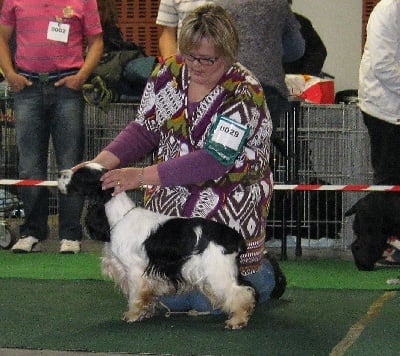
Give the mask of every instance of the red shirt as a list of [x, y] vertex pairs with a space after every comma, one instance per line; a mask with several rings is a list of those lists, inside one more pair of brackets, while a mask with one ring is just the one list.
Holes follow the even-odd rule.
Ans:
[[[24, 70], [38, 73], [64, 70], [81, 67], [84, 60], [83, 56], [84, 40], [85, 36], [98, 34], [102, 32], [96, 0], [54, 0], [48, 1], [34, 0], [4, 0], [0, 16], [0, 24], [8, 26], [14, 26], [16, 35], [17, 49], [15, 56], [15, 62], [17, 67]], [[66, 43], [47, 38], [49, 25], [51, 21], [67, 25], [68, 31], [68, 39]]]

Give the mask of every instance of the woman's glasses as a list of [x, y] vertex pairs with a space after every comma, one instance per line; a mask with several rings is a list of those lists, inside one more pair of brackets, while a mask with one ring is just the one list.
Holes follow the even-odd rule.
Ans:
[[212, 58], [202, 57], [196, 57], [190, 54], [186, 54], [188, 55], [184, 55], [185, 60], [190, 61], [188, 62], [193, 62], [197, 61], [200, 64], [206, 66], [211, 66], [215, 64], [215, 62], [220, 58], [216, 57]]

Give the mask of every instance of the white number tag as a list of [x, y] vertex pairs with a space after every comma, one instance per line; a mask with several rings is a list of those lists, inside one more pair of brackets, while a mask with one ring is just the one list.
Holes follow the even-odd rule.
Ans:
[[213, 132], [211, 140], [216, 143], [217, 143], [237, 151], [246, 133], [246, 127], [228, 118], [221, 116], [219, 121], [217, 121], [216, 126]]
[[211, 130], [210, 134], [206, 142], [206, 149], [217, 159], [222, 163], [227, 164], [232, 164], [239, 154], [250, 131], [248, 127], [237, 122], [225, 116], [219, 115]]
[[55, 21], [50, 21], [49, 24], [47, 34], [47, 39], [61, 42], [66, 43], [68, 42], [68, 38], [69, 34], [70, 26], [69, 24], [65, 24], [59, 23]]

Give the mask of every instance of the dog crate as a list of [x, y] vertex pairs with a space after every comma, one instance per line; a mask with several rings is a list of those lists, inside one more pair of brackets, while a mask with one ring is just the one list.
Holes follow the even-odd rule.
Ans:
[[[134, 119], [139, 105], [138, 103], [128, 104], [130, 103], [116, 103], [111, 105], [109, 110], [105, 112], [93, 106], [86, 106], [85, 115], [86, 137], [86, 159], [90, 159], [94, 157], [108, 144], [113, 140], [126, 125]], [[143, 205], [144, 193], [140, 190], [134, 190], [127, 192], [137, 205]], [[152, 156], [148, 155], [139, 161], [135, 162], [134, 165], [140, 167], [150, 165], [152, 161]]]
[[[318, 105], [300, 103], [283, 115], [278, 134], [286, 144], [289, 156], [285, 156], [274, 147], [271, 158], [271, 164], [273, 168], [275, 184], [295, 183], [302, 184], [370, 184], [372, 180], [372, 171], [370, 164], [369, 136], [363, 122], [361, 113], [357, 106], [352, 104]], [[343, 213], [365, 194], [365, 192], [311, 191], [300, 192], [276, 190], [273, 196], [267, 226], [268, 239], [267, 246], [282, 246], [282, 241], [287, 240], [287, 247], [300, 243], [300, 247], [325, 247], [346, 250], [353, 239], [352, 218], [343, 219]], [[91, 159], [117, 135], [135, 116], [138, 104], [114, 103], [106, 113], [96, 107], [87, 105], [85, 109], [85, 122], [86, 138], [85, 159]], [[11, 98], [3, 93], [0, 103], [1, 115], [1, 178], [18, 178], [18, 160]], [[18, 198], [18, 191], [13, 186], [0, 186], [0, 200], [1, 226], [18, 225], [24, 208]], [[50, 192], [49, 211], [49, 229], [54, 235], [58, 231], [57, 200], [57, 188], [48, 188]], [[50, 146], [48, 160], [48, 180], [56, 180], [58, 175], [52, 146]], [[143, 204], [143, 192], [132, 190], [131, 195], [138, 205]], [[151, 156], [135, 164], [139, 166], [151, 164]]]
[[[358, 107], [353, 104], [318, 105], [294, 102], [288, 112], [283, 115], [278, 135], [286, 143], [288, 158], [274, 147], [271, 164], [273, 168], [275, 184], [323, 184], [327, 185], [372, 184], [372, 169], [370, 165], [370, 157], [369, 136]], [[343, 214], [359, 199], [367, 193], [363, 192], [319, 191], [306, 191], [300, 192], [275, 190], [267, 223], [268, 239], [267, 246], [280, 246], [283, 241], [289, 246], [303, 247], [334, 248], [347, 249], [353, 239], [352, 218], [344, 219]]]
[[[135, 116], [138, 104], [119, 104], [112, 104], [106, 113], [95, 107], [86, 105], [84, 114], [85, 128], [85, 160], [89, 160], [99, 153]], [[1, 178], [18, 179], [18, 158], [16, 142], [12, 98], [7, 97], [0, 100], [1, 148], [0, 156], [1, 162]], [[0, 247], [5, 247], [10, 237], [9, 232], [16, 235], [24, 213], [22, 202], [19, 198], [18, 187], [3, 185], [0, 189]], [[49, 222], [50, 237], [58, 235], [58, 191], [56, 187], [49, 187]], [[58, 172], [53, 147], [50, 141], [48, 157], [48, 169], [47, 180], [57, 180]], [[139, 205], [143, 205], [143, 192], [138, 190], [128, 192], [132, 199]], [[151, 164], [151, 155], [134, 164], [138, 166]]]
[[[0, 177], [7, 179], [12, 179], [17, 175], [18, 171], [17, 167], [18, 163], [18, 159], [15, 134], [15, 124], [13, 110], [13, 103], [11, 93], [7, 84], [3, 81], [0, 85], [0, 128], [1, 132], [0, 139]], [[14, 216], [18, 216], [22, 210], [22, 203], [18, 197], [18, 193], [16, 188], [12, 186], [0, 186], [0, 247], [6, 246], [10, 243], [12, 238], [9, 220]]]

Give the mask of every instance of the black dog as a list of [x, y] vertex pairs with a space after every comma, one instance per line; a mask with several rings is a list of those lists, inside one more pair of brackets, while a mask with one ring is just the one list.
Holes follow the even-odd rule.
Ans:
[[355, 214], [353, 225], [353, 230], [356, 236], [355, 240], [351, 246], [352, 253], [357, 267], [360, 270], [370, 271], [374, 269], [374, 264], [381, 258], [384, 251], [389, 246], [387, 242], [391, 236], [400, 236], [400, 194], [392, 192], [372, 192], [361, 199], [344, 214], [348, 216]]

